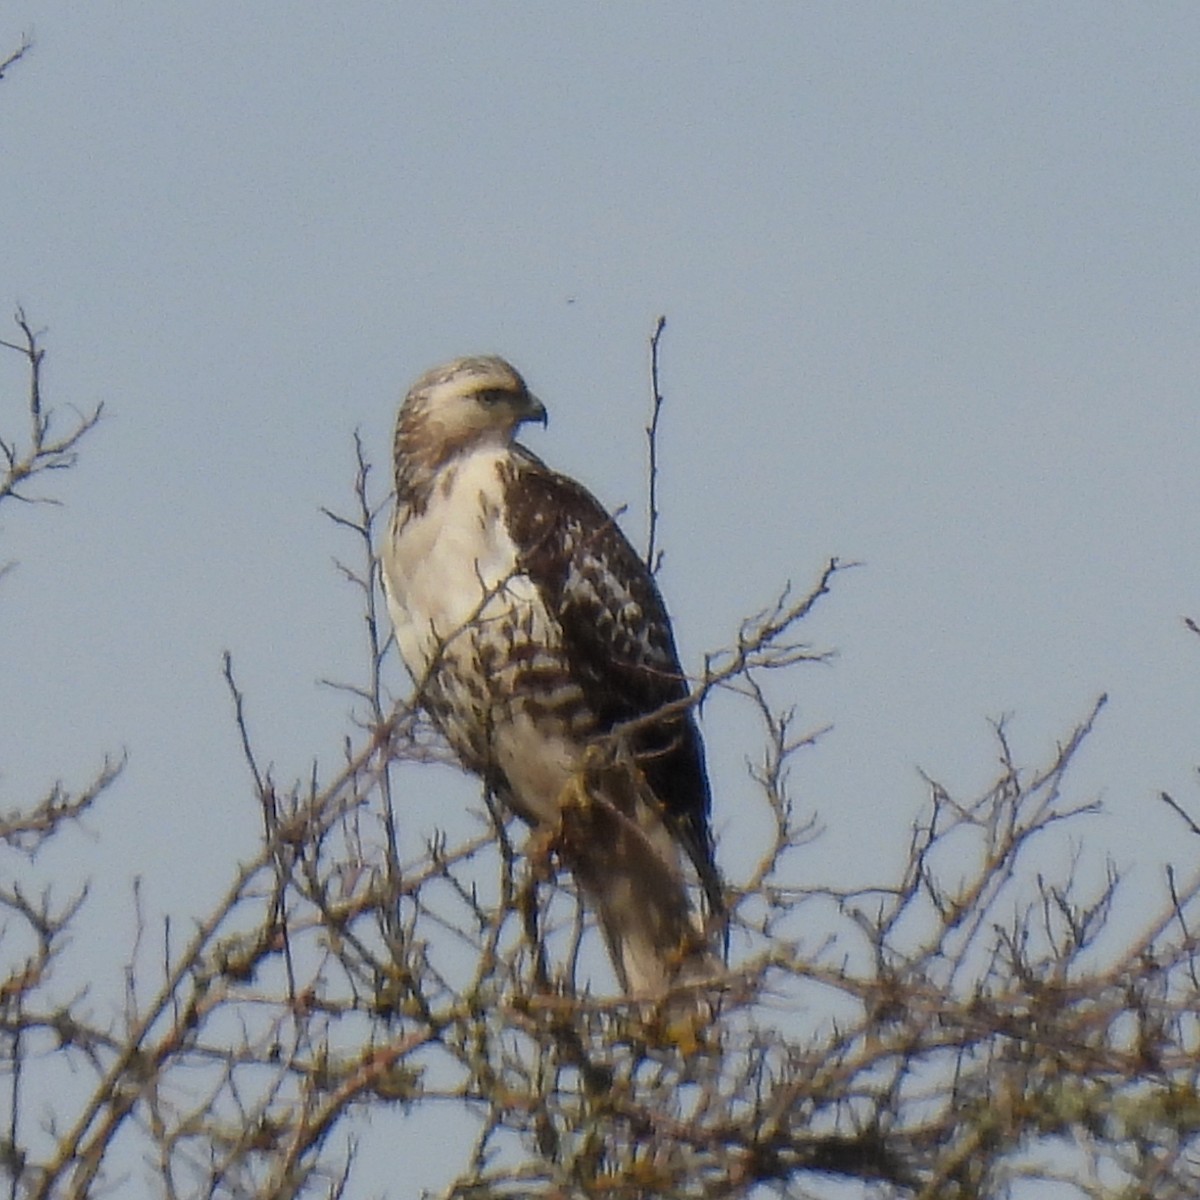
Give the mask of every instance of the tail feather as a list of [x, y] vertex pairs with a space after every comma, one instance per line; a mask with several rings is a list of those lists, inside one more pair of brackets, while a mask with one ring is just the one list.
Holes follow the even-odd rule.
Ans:
[[[698, 982], [715, 976], [722, 966], [704, 919], [691, 899], [678, 841], [671, 835], [658, 804], [626, 763], [587, 773], [580, 802], [563, 807], [563, 848], [576, 879], [594, 909], [621, 987], [631, 995], [658, 997], [680, 982]], [[703, 880], [706, 892], [711, 896], [711, 881]]]

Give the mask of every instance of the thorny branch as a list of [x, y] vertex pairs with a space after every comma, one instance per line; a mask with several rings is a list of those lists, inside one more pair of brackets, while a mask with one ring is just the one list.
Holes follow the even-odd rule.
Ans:
[[650, 348], [651, 418], [646, 431], [648, 443], [648, 530], [646, 564], [652, 574], [657, 574], [662, 562], [662, 553], [657, 547], [657, 529], [659, 520], [658, 493], [659, 470], [658, 457], [659, 423], [664, 400], [660, 385], [659, 370], [659, 347], [666, 323], [666, 316], [658, 316], [649, 342]]
[[29, 364], [28, 406], [28, 433], [25, 441], [0, 435], [0, 503], [8, 499], [54, 504], [59, 501], [47, 496], [32, 496], [22, 490], [26, 484], [45, 472], [68, 469], [76, 464], [79, 444], [101, 419], [104, 405], [100, 403], [88, 414], [79, 415], [73, 425], [60, 434], [54, 434], [55, 411], [44, 406], [42, 394], [42, 373], [46, 352], [39, 342], [39, 336], [30, 325], [23, 310], [18, 309], [14, 319], [22, 335], [20, 343], [0, 340], [0, 347], [22, 355]]
[[[0, 1039], [10, 1117], [0, 1135], [0, 1169], [10, 1180], [9, 1197], [87, 1197], [123, 1186], [130, 1170], [164, 1197], [350, 1196], [373, 1149], [393, 1164], [404, 1113], [423, 1107], [454, 1113], [455, 1135], [445, 1138], [445, 1198], [685, 1198], [828, 1195], [829, 1180], [857, 1181], [879, 1197], [974, 1200], [1054, 1178], [1068, 1195], [1106, 1200], [1118, 1194], [1184, 1200], [1200, 1188], [1200, 1001], [1196, 966], [1200, 876], [1168, 874], [1157, 914], [1135, 937], [1121, 936], [1110, 917], [1130, 900], [1112, 864], [1050, 854], [1091, 821], [1097, 805], [1071, 794], [1069, 772], [1102, 713], [1102, 697], [1039, 770], [1021, 767], [1004, 723], [994, 726], [999, 772], [982, 795], [957, 798], [929, 776], [926, 806], [893, 858], [838, 888], [809, 884], [820, 831], [790, 788], [796, 758], [818, 735], [771, 699], [788, 673], [827, 656], [804, 637], [804, 624], [841, 570], [832, 560], [803, 593], [791, 591], [741, 625], [727, 647], [706, 657], [682, 706], [701, 706], [718, 688], [758, 717], [764, 744], [741, 791], [721, 802], [767, 813], [757, 857], [731, 880], [731, 953], [712, 1027], [685, 1046], [652, 1006], [609, 995], [589, 919], [493, 805], [437, 832], [397, 823], [420, 797], [435, 748], [412, 703], [394, 699], [374, 548], [387, 499], [374, 493], [366, 453], [357, 438], [353, 515], [327, 514], [357, 552], [336, 567], [358, 596], [367, 634], [361, 683], [339, 684], [354, 705], [342, 763], [280, 787], [248, 731], [244, 698], [225, 664], [254, 802], [266, 815], [261, 842], [242, 855], [221, 901], [156, 965], [131, 950], [127, 1004], [120, 1016], [58, 984], [85, 893], [59, 903], [14, 886], [0, 889]], [[5, 826], [0, 852], [35, 851], [89, 805], [62, 795]], [[70, 1086], [32, 1089], [29, 1076], [57, 1070]], [[534, 883], [552, 897], [532, 919], [527, 902]]]
[[[356, 511], [353, 517], [342, 516], [325, 507], [321, 511], [336, 525], [352, 533], [358, 543], [361, 565], [356, 568], [348, 566], [339, 559], [334, 561], [337, 569], [362, 597], [369, 658], [369, 677], [366, 687], [324, 681], [366, 703], [368, 728], [386, 730], [397, 712], [397, 704], [386, 690], [385, 665], [394, 636], [383, 628], [380, 569], [376, 551], [382, 515], [391, 498], [389, 493], [378, 499], [372, 498], [370, 486], [371, 466], [360, 434], [356, 429], [354, 437], [357, 468], [354, 487]], [[399, 843], [390, 773], [384, 772], [379, 780], [387, 841], [387, 862], [389, 875], [398, 880], [400, 868]]]
[[[91, 1056], [111, 1039], [77, 1015], [80, 998], [61, 1006], [42, 1004], [57, 964], [70, 944], [70, 930], [87, 897], [86, 887], [64, 902], [57, 890], [24, 882], [27, 870], [48, 844], [79, 828], [124, 769], [126, 756], [106, 757], [93, 778], [77, 791], [58, 779], [41, 798], [26, 806], [0, 810], [0, 971], [0, 1065], [7, 1076], [7, 1111], [0, 1141], [0, 1174], [9, 1180], [9, 1200], [25, 1193], [22, 1184], [31, 1166], [27, 1149], [26, 1084], [50, 1033], [60, 1046]], [[73, 467], [81, 438], [100, 420], [100, 406], [61, 436], [53, 433], [54, 412], [43, 403], [42, 372], [45, 352], [22, 310], [15, 317], [23, 338], [20, 343], [0, 341], [0, 347], [22, 355], [28, 363], [27, 442], [0, 431], [0, 500], [31, 500], [20, 488], [42, 472]], [[28, 39], [0, 65], [0, 76], [31, 47]]]
[[22, 59], [32, 49], [33, 43], [31, 38], [27, 34], [22, 36], [21, 40], [17, 48], [0, 61], [0, 79], [4, 78], [10, 67]]

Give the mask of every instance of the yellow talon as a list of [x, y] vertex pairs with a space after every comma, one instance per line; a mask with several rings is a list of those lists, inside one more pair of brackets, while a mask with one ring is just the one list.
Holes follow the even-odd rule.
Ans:
[[573, 774], [562, 790], [559, 802], [560, 810], [564, 813], [569, 809], [575, 809], [584, 810], [590, 806], [591, 798], [586, 779], [586, 768], [582, 768]]

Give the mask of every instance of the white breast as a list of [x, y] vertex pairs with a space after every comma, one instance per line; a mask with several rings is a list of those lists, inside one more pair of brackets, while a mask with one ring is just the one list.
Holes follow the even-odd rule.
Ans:
[[384, 583], [400, 653], [414, 679], [421, 682], [438, 651], [444, 652], [465, 628], [511, 613], [514, 606], [536, 605], [536, 590], [527, 576], [516, 574], [517, 551], [503, 523], [504, 486], [498, 469], [508, 450], [488, 447], [460, 458], [442, 472], [423, 514], [401, 514], [382, 552]]

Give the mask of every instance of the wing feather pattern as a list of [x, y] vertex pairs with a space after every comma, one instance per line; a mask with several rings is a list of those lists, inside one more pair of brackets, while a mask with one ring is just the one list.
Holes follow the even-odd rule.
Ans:
[[[534, 582], [562, 631], [563, 644], [575, 680], [596, 720], [596, 733], [607, 733], [622, 723], [651, 715], [688, 696], [688, 682], [682, 670], [665, 604], [651, 573], [612, 517], [588, 490], [575, 481], [548, 468], [523, 447], [514, 447], [514, 471], [507, 489], [507, 530], [518, 550], [520, 570]], [[648, 786], [660, 804], [673, 832], [693, 862], [712, 915], [723, 918], [724, 906], [709, 824], [711, 797], [702, 741], [691, 711], [675, 712], [645, 726], [630, 741]]]

